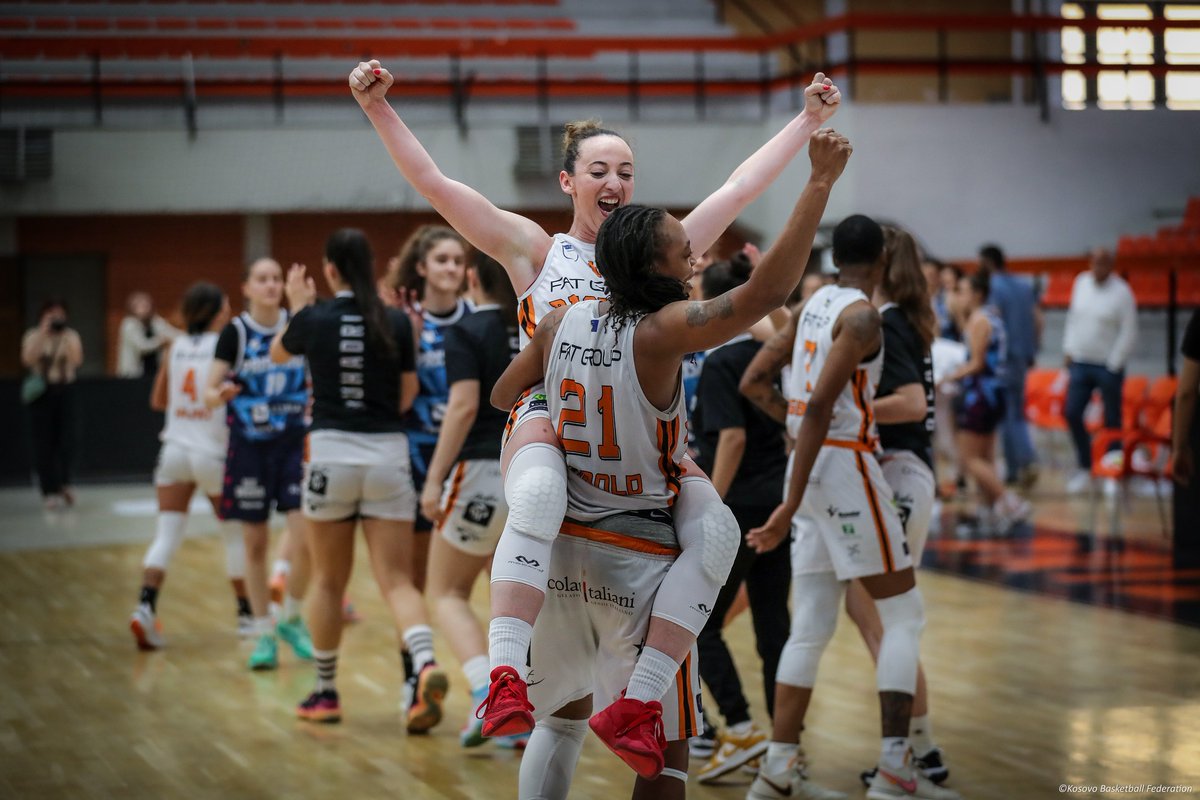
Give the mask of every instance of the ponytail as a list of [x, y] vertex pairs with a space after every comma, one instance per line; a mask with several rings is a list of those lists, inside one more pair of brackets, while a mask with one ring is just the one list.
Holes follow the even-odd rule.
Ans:
[[372, 253], [369, 242], [363, 232], [357, 229], [343, 228], [333, 233], [326, 242], [325, 259], [335, 267], [342, 278], [349, 285], [366, 327], [367, 339], [383, 347], [391, 356], [396, 353], [396, 343], [386, 310], [376, 291]]
[[911, 235], [903, 229], [889, 225], [884, 227], [887, 266], [883, 275], [882, 288], [887, 297], [898, 306], [918, 333], [927, 348], [931, 346], [937, 332], [937, 321], [928, 292], [928, 286], [921, 268], [921, 263], [917, 246]]

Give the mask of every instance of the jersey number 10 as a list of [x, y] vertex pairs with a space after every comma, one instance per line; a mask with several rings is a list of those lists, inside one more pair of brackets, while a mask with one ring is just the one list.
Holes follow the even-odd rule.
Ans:
[[[568, 426], [586, 427], [588, 409], [585, 386], [572, 379], [563, 379], [560, 389], [560, 399], [565, 403], [573, 397], [578, 398], [578, 407], [574, 408], [562, 407], [557, 425], [557, 434], [566, 453], [591, 457], [591, 442], [565, 436], [565, 431]], [[601, 441], [597, 448], [597, 456], [603, 460], [621, 460], [621, 450], [616, 441], [615, 426], [615, 411], [613, 387], [609, 385], [603, 385], [596, 409], [601, 421]]]

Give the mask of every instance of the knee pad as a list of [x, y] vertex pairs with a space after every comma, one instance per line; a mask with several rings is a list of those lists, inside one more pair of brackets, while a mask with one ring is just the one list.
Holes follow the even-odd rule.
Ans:
[[231, 522], [223, 522], [220, 526], [225, 548], [225, 559], [227, 575], [230, 579], [244, 579], [246, 559], [244, 539], [239, 524]]
[[734, 515], [722, 501], [710, 481], [694, 478], [682, 482], [680, 494], [675, 509], [675, 526], [681, 549], [700, 547], [701, 564], [706, 576], [719, 586], [725, 583], [738, 551], [741, 539], [740, 528]]
[[566, 468], [563, 453], [550, 445], [535, 443], [524, 447], [516, 453], [509, 464], [504, 487], [506, 501], [509, 508], [507, 524], [516, 531], [531, 538], [543, 541], [553, 541], [557, 536], [566, 512], [567, 499]]
[[835, 632], [842, 598], [843, 586], [832, 572], [793, 575], [792, 593], [793, 611], [790, 634], [781, 654], [775, 681], [786, 685], [807, 688], [814, 687], [821, 656]]
[[875, 601], [884, 628], [877, 663], [877, 687], [879, 691], [891, 691], [911, 694], [915, 693], [919, 660], [919, 640], [925, 624], [923, 600], [918, 588], [914, 587], [902, 594]]
[[165, 511], [158, 514], [154, 539], [144, 558], [143, 563], [144, 568], [151, 568], [165, 571], [177, 550], [184, 536], [188, 514], [181, 512]]

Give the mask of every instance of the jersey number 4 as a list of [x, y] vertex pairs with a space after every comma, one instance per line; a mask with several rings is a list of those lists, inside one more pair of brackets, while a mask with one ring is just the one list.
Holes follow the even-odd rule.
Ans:
[[185, 375], [182, 383], [181, 392], [189, 398], [193, 404], [197, 402], [197, 391], [195, 383], [195, 369], [188, 369]]
[[[590, 457], [592, 444], [588, 441], [571, 438], [566, 435], [566, 429], [570, 426], [586, 428], [588, 410], [585, 386], [572, 379], [563, 379], [560, 389], [560, 399], [564, 402], [557, 425], [557, 434], [566, 453]], [[615, 425], [615, 409], [613, 387], [605, 384], [601, 389], [600, 397], [595, 406], [601, 422], [601, 440], [597, 447], [597, 456], [603, 460], [621, 460], [621, 450], [616, 440]], [[564, 404], [574, 398], [578, 399], [578, 406], [572, 409]]]

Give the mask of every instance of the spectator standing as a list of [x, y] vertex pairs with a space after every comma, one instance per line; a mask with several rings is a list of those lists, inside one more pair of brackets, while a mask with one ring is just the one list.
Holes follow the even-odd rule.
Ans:
[[127, 315], [120, 323], [117, 365], [117, 376], [125, 378], [138, 378], [145, 375], [154, 376], [158, 371], [160, 355], [165, 345], [169, 344], [180, 332], [155, 313], [152, 299], [148, 293], [139, 291], [131, 294], [127, 301]]
[[1089, 488], [1092, 462], [1090, 436], [1084, 423], [1084, 414], [1093, 392], [1099, 390], [1104, 406], [1104, 428], [1119, 429], [1122, 423], [1122, 393], [1125, 366], [1137, 339], [1137, 310], [1135, 298], [1127, 283], [1115, 273], [1112, 252], [1097, 247], [1091, 252], [1090, 269], [1078, 275], [1074, 283], [1064, 331], [1064, 357], [1069, 379], [1064, 411], [1076, 452], [1078, 470], [1067, 480], [1068, 493], [1079, 493]]
[[48, 510], [59, 510], [73, 503], [73, 496], [69, 483], [74, 428], [73, 389], [77, 370], [84, 358], [80, 335], [68, 326], [66, 304], [59, 299], [49, 299], [42, 306], [37, 327], [29, 329], [24, 335], [21, 349], [22, 363], [31, 372], [22, 385], [22, 400], [29, 406], [34, 441], [35, 461], [44, 502]]
[[980, 267], [990, 274], [990, 305], [996, 308], [1007, 332], [1007, 361], [1003, 375], [1006, 399], [1001, 435], [1006, 469], [1006, 484], [1020, 483], [1029, 488], [1037, 479], [1036, 456], [1025, 415], [1025, 383], [1027, 370], [1033, 365], [1039, 345], [1043, 321], [1032, 286], [1008, 273], [1004, 253], [997, 245], [989, 244], [980, 249]]

